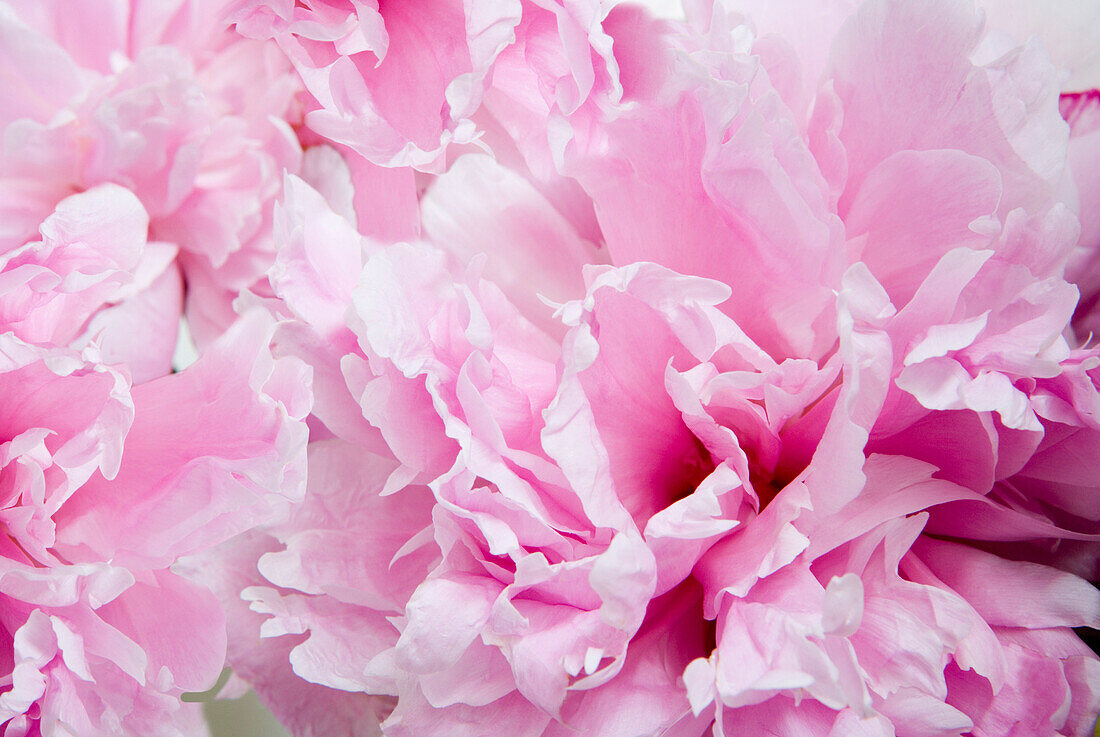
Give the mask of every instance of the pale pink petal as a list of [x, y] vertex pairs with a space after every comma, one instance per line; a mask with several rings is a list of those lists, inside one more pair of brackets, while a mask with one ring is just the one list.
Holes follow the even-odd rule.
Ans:
[[1094, 6], [1063, 0], [1050, 3], [1041, 10], [1031, 4], [1014, 0], [981, 0], [980, 5], [985, 12], [990, 27], [1013, 36], [1018, 43], [1036, 35], [1056, 66], [1070, 72], [1070, 77], [1062, 83], [1066, 90], [1079, 90], [1100, 87], [1100, 54], [1096, 51], [1100, 42], [1100, 11]]
[[[1094, 626], [1100, 621], [1100, 592], [1085, 581], [1075, 576], [1031, 563], [1010, 561], [967, 547], [948, 542], [925, 539], [917, 548], [919, 557], [948, 585], [965, 598], [990, 625], [1032, 628]], [[1002, 585], [992, 588], [987, 585], [992, 580], [1002, 581]]]
[[553, 325], [552, 312], [541, 300], [560, 303], [580, 297], [584, 290], [581, 267], [601, 259], [594, 246], [580, 238], [573, 228], [531, 184], [486, 156], [471, 154], [459, 158], [426, 194], [421, 204], [425, 234], [464, 264], [480, 254], [487, 255], [483, 275], [497, 284], [513, 304], [531, 320], [548, 332], [561, 330]]
[[[751, 80], [751, 63], [734, 78], [695, 83], [686, 71], [663, 94], [678, 104], [654, 105], [625, 115], [607, 128], [615, 147], [608, 156], [576, 163], [576, 175], [592, 197], [611, 256], [618, 263], [651, 260], [684, 273], [718, 279], [730, 285], [739, 297], [723, 306], [752, 339], [775, 356], [820, 354], [825, 347], [812, 328], [832, 321], [823, 284], [835, 286], [839, 278], [840, 222], [827, 210], [824, 182], [787, 109], [761, 72]], [[799, 258], [780, 254], [799, 243]], [[729, 98], [721, 84], [738, 90]], [[638, 202], [652, 203], [650, 207], [636, 208]]]
[[1057, 74], [1039, 50], [1027, 49], [995, 59], [980, 67], [970, 60], [981, 39], [980, 18], [975, 9], [948, 0], [922, 4], [867, 3], [842, 26], [833, 47], [832, 83], [843, 106], [844, 123], [840, 136], [847, 153], [849, 174], [846, 192], [840, 203], [840, 213], [846, 217], [856, 194], [872, 170], [891, 155], [902, 150], [955, 149], [990, 160], [1000, 171], [1005, 191], [999, 205], [1001, 212], [1049, 195], [1061, 173], [1067, 129], [1056, 116]]
[[[299, 419], [309, 407], [294, 395], [308, 391], [308, 372], [293, 359], [265, 359], [271, 327], [254, 312], [185, 372], [143, 384], [135, 390], [134, 401], [138, 419], [127, 440], [128, 452], [119, 473], [111, 484], [91, 480], [61, 513], [67, 522], [59, 544], [77, 557], [90, 550], [109, 557], [161, 561], [220, 541], [276, 514], [281, 500], [301, 498], [304, 460], [299, 446], [307, 429]], [[194, 401], [192, 397], [217, 397], [217, 401]], [[249, 356], [255, 365], [241, 364], [241, 356]]]
[[54, 40], [33, 31], [24, 24], [13, 9], [5, 5], [0, 13], [0, 50], [3, 56], [6, 71], [0, 95], [5, 101], [4, 112], [0, 120], [0, 127], [6, 127], [11, 121], [26, 117], [45, 122], [74, 95], [81, 89], [83, 82], [79, 68], [65, 49]]

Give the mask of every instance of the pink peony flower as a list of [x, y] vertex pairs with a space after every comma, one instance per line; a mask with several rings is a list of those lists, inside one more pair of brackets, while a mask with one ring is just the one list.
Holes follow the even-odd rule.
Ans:
[[[583, 105], [615, 106], [621, 93], [611, 39], [600, 25], [607, 11], [594, 2], [533, 2], [517, 0], [464, 1], [442, 0], [393, 6], [359, 0], [233, 0], [228, 13], [244, 36], [276, 39], [296, 67], [317, 106], [306, 114], [306, 124], [324, 137], [350, 147], [374, 164], [437, 171], [445, 167], [445, 148], [474, 143], [485, 132], [476, 119], [491, 87], [501, 103], [545, 123], [549, 118], [568, 128], [565, 119]], [[550, 142], [561, 136], [549, 131]]]
[[0, 327], [30, 342], [63, 345], [84, 345], [97, 340], [104, 360], [124, 360], [138, 382], [169, 373], [182, 303], [182, 284], [179, 270], [172, 262], [178, 250], [174, 245], [147, 241], [148, 215], [132, 192], [113, 184], [103, 184], [63, 199], [38, 229], [43, 240], [28, 243], [0, 255]]
[[[287, 120], [294, 121], [294, 96], [300, 89], [288, 63], [274, 46], [248, 41], [231, 32], [219, 18], [217, 3], [190, 2], [171, 6], [147, 2], [70, 9], [66, 3], [15, 1], [0, 9], [0, 44], [11, 61], [0, 94], [0, 252], [7, 261], [13, 252], [30, 248], [33, 259], [58, 258], [62, 244], [47, 241], [36, 247], [38, 224], [65, 219], [66, 236], [77, 241], [101, 227], [92, 217], [110, 218], [105, 209], [118, 208], [114, 217], [134, 224], [123, 261], [110, 265], [121, 273], [109, 279], [104, 274], [94, 294], [85, 294], [78, 308], [68, 296], [51, 309], [66, 313], [65, 321], [80, 323], [50, 337], [64, 343], [83, 335], [77, 328], [85, 327], [89, 338], [99, 336], [105, 360], [128, 362], [138, 382], [168, 374], [186, 281], [187, 313], [193, 334], [202, 346], [214, 339], [236, 317], [230, 305], [241, 289], [257, 288], [273, 258], [269, 226], [273, 199], [278, 193], [284, 167], [296, 170], [302, 152]], [[10, 296], [20, 301], [51, 299], [50, 290], [71, 295], [71, 281], [51, 287], [40, 276], [29, 289], [38, 296]], [[101, 240], [94, 248], [121, 248], [122, 246]], [[121, 289], [108, 292], [104, 278]], [[117, 192], [120, 186], [134, 195], [128, 198]]]
[[[791, 23], [796, 4], [744, 15], [720, 3], [690, 5], [688, 23], [659, 22], [632, 8], [602, 18], [615, 55], [602, 57], [612, 95], [540, 107], [517, 100], [522, 59], [541, 80], [534, 38], [520, 32], [497, 56], [474, 114], [494, 155], [457, 153], [419, 199], [420, 237], [387, 238], [380, 233], [416, 232], [408, 208], [374, 212], [364, 227], [361, 189], [373, 191], [356, 153], [378, 164], [428, 166], [427, 158], [379, 156], [373, 130], [313, 128], [352, 149], [307, 180], [289, 176], [276, 217], [277, 261], [271, 273], [277, 351], [312, 365], [316, 384], [306, 501], [288, 519], [230, 547], [217, 586], [243, 639], [229, 661], [297, 734], [364, 734], [373, 715], [385, 735], [838, 735], [1089, 734], [1100, 709], [1100, 663], [1071, 629], [1100, 625], [1100, 594], [1084, 580], [1097, 574], [1097, 353], [1067, 330], [1079, 298], [1066, 264], [1090, 252], [1081, 230], [1067, 149], [1076, 139], [1059, 110], [1059, 74], [1036, 41], [1010, 45], [966, 2], [870, 2], [807, 7], [814, 29]], [[254, 4], [241, 29], [274, 33], [307, 80], [331, 80], [358, 53], [411, 74], [410, 60], [382, 53], [374, 7]], [[326, 121], [357, 119], [310, 85]], [[537, 29], [542, 11], [523, 8], [517, 29]], [[530, 137], [555, 119], [569, 124], [543, 141]], [[358, 59], [355, 87], [375, 80]], [[264, 651], [255, 635], [281, 643]]]
[[[0, 556], [0, 622], [11, 639], [10, 677], [0, 696], [5, 735], [201, 733], [199, 714], [180, 694], [208, 687], [226, 661], [297, 737], [865, 735], [903, 737], [1092, 734], [1100, 710], [1100, 662], [1073, 629], [1100, 626], [1100, 468], [1100, 350], [1091, 341], [1097, 313], [1097, 79], [1091, 45], [1080, 41], [1091, 10], [1056, 4], [1028, 41], [1026, 14], [1014, 0], [692, 1], [663, 21], [642, 7], [569, 0], [435, 0], [423, 6], [344, 0], [123, 3], [85, 8], [12, 0], [0, 5], [0, 44], [11, 62], [0, 80], [0, 376], [11, 399], [0, 410], [0, 486], [7, 543]], [[181, 309], [205, 351], [194, 366], [169, 376]]]
[[5, 541], [0, 560], [0, 631], [7, 640], [6, 687], [0, 697], [0, 720], [7, 735], [191, 735], [205, 731], [198, 705], [179, 702], [182, 692], [204, 690], [213, 684], [224, 664], [226, 637], [224, 614], [214, 593], [180, 575], [172, 566], [182, 556], [194, 553], [271, 518], [300, 494], [305, 426], [297, 419], [309, 409], [297, 387], [305, 380], [299, 363], [263, 356], [271, 328], [255, 313], [236, 326], [188, 371], [131, 388], [124, 371], [104, 365], [91, 347], [82, 356], [68, 349], [33, 346], [8, 333], [0, 336], [4, 359], [0, 375], [8, 401], [0, 415], [0, 467]]

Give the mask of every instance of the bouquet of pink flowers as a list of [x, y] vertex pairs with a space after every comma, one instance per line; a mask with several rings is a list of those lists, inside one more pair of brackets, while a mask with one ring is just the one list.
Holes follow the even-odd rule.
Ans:
[[692, 0], [639, 4], [576, 0], [0, 0], [0, 733], [5, 737], [189, 737], [209, 734], [197, 696], [233, 671], [222, 697], [253, 690], [293, 737], [1087, 737], [1100, 715], [1100, 590], [1100, 422], [1100, 118], [1100, 6], [1081, 0]]

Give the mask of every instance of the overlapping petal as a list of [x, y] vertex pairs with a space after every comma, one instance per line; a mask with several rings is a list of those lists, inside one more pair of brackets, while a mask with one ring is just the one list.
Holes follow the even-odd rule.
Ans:
[[[74, 29], [96, 14], [19, 1], [0, 6], [4, 143], [0, 186], [0, 319], [9, 393], [28, 397], [0, 408], [4, 542], [0, 619], [11, 642], [11, 680], [0, 701], [10, 733], [181, 733], [193, 724], [178, 695], [208, 685], [224, 658], [297, 736], [316, 735], [861, 735], [1087, 735], [1100, 709], [1100, 663], [1074, 631], [1100, 625], [1100, 504], [1100, 355], [1089, 337], [1097, 312], [1094, 62], [1050, 22], [1026, 39], [1011, 1], [685, 2], [683, 18], [655, 19], [646, 8], [569, 0], [420, 0], [396, 5], [365, 0], [240, 1], [104, 5], [102, 35], [82, 40]], [[203, 357], [179, 375], [166, 376], [183, 302]], [[1057, 5], [1049, 17], [1084, 18]]]

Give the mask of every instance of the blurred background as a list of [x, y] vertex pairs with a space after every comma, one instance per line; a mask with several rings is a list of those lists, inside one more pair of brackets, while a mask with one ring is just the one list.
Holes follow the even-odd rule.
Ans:
[[284, 730], [270, 713], [262, 704], [252, 691], [242, 698], [211, 701], [204, 704], [204, 712], [211, 729], [212, 737], [290, 737], [289, 733]]

